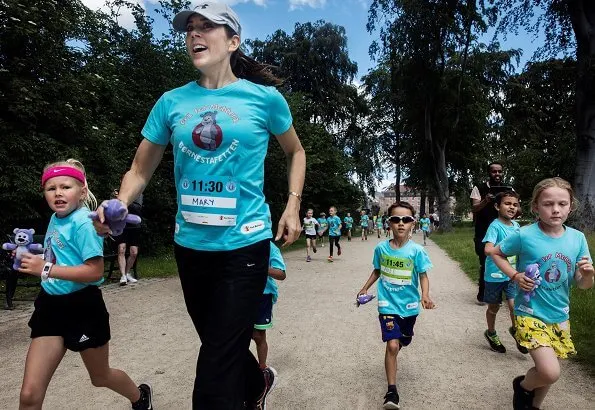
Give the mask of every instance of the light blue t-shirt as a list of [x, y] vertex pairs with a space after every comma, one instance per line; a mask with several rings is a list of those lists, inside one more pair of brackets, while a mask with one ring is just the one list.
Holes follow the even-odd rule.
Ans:
[[[282, 255], [279, 249], [275, 244], [271, 242], [270, 249], [270, 257], [269, 266], [272, 268], [281, 270], [286, 272], [286, 266], [283, 259]], [[278, 298], [278, 287], [274, 278], [268, 276], [266, 285], [263, 294], [269, 294], [273, 295], [273, 303], [276, 303]]]
[[570, 285], [573, 280], [577, 261], [584, 257], [591, 259], [586, 239], [582, 232], [566, 226], [564, 234], [558, 238], [551, 237], [542, 232], [537, 223], [533, 223], [508, 236], [499, 246], [505, 255], [518, 255], [517, 269], [522, 273], [528, 264], [538, 263], [542, 282], [528, 303], [524, 301], [523, 296], [524, 292], [520, 291], [515, 299], [515, 314], [521, 316], [530, 316], [549, 324], [564, 322], [569, 319], [569, 291]]
[[341, 220], [338, 216], [334, 215], [336, 216], [330, 216], [327, 220], [329, 227], [329, 236], [341, 236]]
[[317, 220], [319, 224], [318, 230], [321, 231], [323, 231], [326, 227], [327, 229], [328, 223], [327, 218], [323, 218], [321, 217], [317, 219]]
[[154, 106], [142, 130], [142, 135], [151, 142], [161, 145], [173, 144], [174, 170], [178, 206], [174, 239], [179, 245], [193, 249], [213, 251], [237, 249], [272, 237], [270, 214], [263, 192], [264, 172], [264, 163], [270, 135], [281, 135], [291, 127], [292, 119], [286, 99], [273, 87], [265, 87], [242, 79], [218, 89], [206, 89], [193, 82], [164, 93]]
[[368, 227], [368, 224], [369, 218], [367, 214], [365, 214], [361, 216], [361, 220], [360, 221], [361, 227]]
[[430, 227], [430, 223], [431, 223], [430, 219], [426, 217], [427, 218], [421, 218], [419, 221], [421, 229], [421, 230], [425, 231], [429, 231]]
[[352, 229], [353, 223], [353, 218], [351, 217], [346, 217], [348, 216], [344, 217], [343, 221], [345, 224], [347, 229]]
[[[82, 206], [65, 217], [60, 218], [53, 214], [50, 220], [44, 240], [44, 261], [53, 263], [57, 266], [75, 266], [82, 265], [85, 261], [95, 257], [103, 257], [103, 239], [96, 232], [93, 226], [92, 220], [88, 217], [89, 209]], [[84, 283], [54, 278], [50, 275], [49, 280], [41, 282], [41, 286], [50, 295], [62, 295], [72, 293], [90, 285], [100, 285], [104, 279], [93, 282]]]
[[424, 248], [410, 240], [402, 247], [398, 249], [393, 249], [390, 244], [390, 240], [379, 243], [374, 249], [373, 268], [379, 270], [380, 276], [377, 289], [378, 299], [378, 311], [382, 314], [397, 314], [403, 317], [407, 317], [419, 314], [420, 310], [419, 274], [432, 268], [432, 264]]
[[383, 221], [381, 217], [378, 217], [376, 221], [376, 226], [378, 229], [382, 229], [383, 227]]
[[[506, 225], [496, 218], [490, 225], [482, 242], [485, 243], [490, 242], [495, 246], [502, 242], [506, 237], [520, 229], [519, 224], [515, 221], [511, 221], [512, 225]], [[486, 282], [505, 282], [511, 279], [500, 270], [495, 264], [491, 256], [487, 256], [485, 266], [485, 271], [484, 278]], [[508, 259], [511, 265], [516, 269], [516, 255], [511, 255]]]

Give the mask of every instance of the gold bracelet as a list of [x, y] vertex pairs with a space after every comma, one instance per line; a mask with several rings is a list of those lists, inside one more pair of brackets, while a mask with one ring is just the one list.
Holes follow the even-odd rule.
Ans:
[[301, 202], [302, 198], [303, 197], [299, 194], [295, 192], [291, 191], [289, 191], [288, 195], [297, 197], [300, 202]]

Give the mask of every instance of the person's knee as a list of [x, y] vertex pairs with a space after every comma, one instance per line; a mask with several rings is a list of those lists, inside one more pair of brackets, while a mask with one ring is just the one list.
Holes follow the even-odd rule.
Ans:
[[391, 340], [390, 339], [387, 343], [387, 352], [392, 355], [395, 356], [398, 354], [400, 345], [399, 346], [399, 341], [395, 339]]
[[536, 369], [542, 381], [547, 384], [554, 384], [559, 378], [561, 373], [559, 364], [557, 360], [552, 360], [540, 365], [536, 365]]
[[118, 245], [118, 254], [121, 255], [125, 255], [126, 249], [126, 244], [124, 243]]
[[43, 389], [39, 386], [32, 384], [23, 384], [20, 394], [20, 405], [25, 408], [32, 407], [41, 407], [43, 400], [44, 394]]
[[500, 308], [501, 307], [497, 304], [488, 304], [487, 312], [490, 314], [495, 315], [497, 314]]
[[129, 250], [131, 256], [136, 258], [138, 254], [138, 247], [136, 246], [131, 246]]

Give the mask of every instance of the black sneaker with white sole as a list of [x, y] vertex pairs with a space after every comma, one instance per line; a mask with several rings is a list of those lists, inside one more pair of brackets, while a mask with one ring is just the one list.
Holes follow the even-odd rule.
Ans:
[[389, 390], [386, 394], [384, 398], [385, 400], [384, 399], [383, 409], [400, 409], [399, 402], [399, 396], [397, 392], [398, 391]]
[[132, 404], [132, 410], [153, 410], [152, 401], [152, 387], [148, 384], [142, 384], [138, 386], [141, 395], [140, 399], [136, 402]]
[[266, 410], [266, 399], [277, 383], [277, 373], [275, 369], [269, 366], [262, 370], [265, 384], [265, 388], [263, 392], [257, 401], [254, 405], [249, 407], [255, 410]]
[[513, 410], [530, 410], [534, 409], [533, 404], [534, 395], [535, 395], [534, 391], [530, 391], [526, 390], [522, 387], [520, 383], [524, 380], [525, 376], [523, 375], [516, 377], [513, 381]]

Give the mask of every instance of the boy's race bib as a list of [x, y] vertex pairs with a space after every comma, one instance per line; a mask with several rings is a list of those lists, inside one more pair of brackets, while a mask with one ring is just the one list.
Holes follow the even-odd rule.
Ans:
[[394, 257], [383, 255], [380, 266], [380, 272], [383, 280], [394, 285], [411, 285], [413, 272], [413, 262], [411, 259]]

